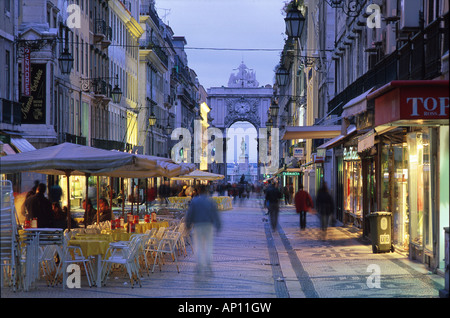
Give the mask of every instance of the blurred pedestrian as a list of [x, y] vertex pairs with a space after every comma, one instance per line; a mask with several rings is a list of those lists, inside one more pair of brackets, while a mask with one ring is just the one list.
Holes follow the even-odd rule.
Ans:
[[266, 206], [268, 207], [268, 210], [270, 221], [271, 226], [273, 231], [275, 231], [277, 226], [278, 221], [279, 209], [279, 201], [282, 197], [282, 195], [279, 189], [274, 184], [270, 183], [269, 187], [267, 189], [265, 197]]
[[60, 202], [62, 194], [63, 194], [61, 187], [59, 186], [58, 179], [56, 179], [55, 184], [50, 187], [49, 186], [48, 197], [51, 203], [52, 202]]
[[326, 239], [327, 227], [330, 222], [333, 215], [334, 209], [334, 201], [332, 197], [329, 192], [326, 182], [323, 182], [321, 187], [318, 191], [316, 199], [316, 208], [320, 218], [323, 239]]
[[186, 217], [186, 226], [189, 230], [193, 227], [193, 232], [194, 250], [197, 256], [197, 273], [199, 274], [205, 271], [210, 271], [213, 251], [213, 245], [214, 227], [217, 231], [221, 231], [221, 222], [216, 203], [212, 199], [207, 196], [206, 187], [203, 185], [199, 185], [199, 195], [193, 198], [189, 206]]
[[290, 200], [289, 197], [289, 190], [287, 185], [286, 184], [283, 188], [283, 192], [284, 196], [285, 205], [288, 205]]
[[54, 216], [52, 211], [52, 207], [51, 203], [44, 195], [46, 191], [46, 184], [40, 183], [36, 190], [36, 194], [31, 196], [27, 198], [25, 202], [25, 206], [27, 213], [29, 219], [37, 218], [37, 226], [40, 228], [46, 228], [53, 227], [54, 220]]
[[311, 210], [314, 206], [313, 201], [310, 195], [307, 191], [303, 190], [303, 186], [301, 183], [299, 186], [299, 190], [296, 194], [294, 199], [296, 208], [296, 212], [299, 213], [300, 217], [300, 229], [305, 229], [306, 227], [306, 218], [307, 212]]

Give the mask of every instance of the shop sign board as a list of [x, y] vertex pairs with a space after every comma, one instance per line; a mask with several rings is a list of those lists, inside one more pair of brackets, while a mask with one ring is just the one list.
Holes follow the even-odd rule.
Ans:
[[24, 75], [24, 82], [23, 95], [26, 96], [30, 96], [31, 94], [31, 50], [29, 47], [25, 47], [24, 50], [24, 59], [23, 63]]
[[405, 84], [392, 86], [392, 89], [381, 95], [375, 97], [375, 125], [377, 126], [397, 121], [426, 120], [449, 120], [449, 101], [448, 80], [446, 86], [442, 85], [434, 85], [427, 83], [432, 81], [424, 81], [423, 86], [418, 83], [411, 85]]
[[282, 175], [287, 176], [299, 176], [300, 174], [300, 172], [292, 172], [286, 171], [282, 173]]
[[30, 69], [31, 78], [30, 79], [30, 96], [25, 96], [25, 91], [20, 98], [22, 118], [22, 124], [45, 124], [46, 120], [46, 64], [40, 64], [32, 63]]
[[357, 151], [356, 147], [352, 146], [348, 147], [344, 147], [343, 158], [345, 160], [358, 160], [360, 159]]
[[304, 148], [295, 147], [294, 149], [293, 147], [293, 157], [298, 158], [303, 158], [304, 156]]

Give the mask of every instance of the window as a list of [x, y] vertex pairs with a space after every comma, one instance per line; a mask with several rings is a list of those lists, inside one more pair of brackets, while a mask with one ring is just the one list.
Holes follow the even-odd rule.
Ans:
[[81, 41], [81, 49], [80, 58], [81, 56], [80, 63], [81, 73], [84, 74], [84, 42], [82, 38]]
[[10, 79], [11, 73], [11, 56], [10, 51], [6, 50], [5, 51], [5, 94], [5, 98], [10, 100], [11, 98], [11, 77]]
[[76, 71], [79, 72], [79, 38], [77, 34], [76, 39], [76, 50], [75, 54], [76, 64]]

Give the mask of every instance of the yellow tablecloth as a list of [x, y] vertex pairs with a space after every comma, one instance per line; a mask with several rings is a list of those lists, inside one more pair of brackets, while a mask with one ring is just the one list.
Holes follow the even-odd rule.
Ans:
[[189, 196], [185, 196], [187, 197], [168, 197], [169, 202], [176, 207], [181, 208], [185, 208], [189, 205], [188, 204], [192, 198]]
[[217, 197], [211, 197], [216, 203], [218, 207], [219, 210], [227, 210], [232, 209], [232, 200], [230, 197], [226, 196], [221, 196]]
[[85, 257], [93, 256], [98, 255], [105, 255], [109, 247], [111, 240], [105, 239], [104, 236], [99, 236], [97, 239], [93, 238], [80, 239], [78, 238], [69, 240], [69, 246], [79, 246], [81, 249]]
[[159, 229], [161, 227], [169, 227], [169, 223], [166, 221], [157, 221], [159, 222], [142, 223], [136, 224], [135, 227], [135, 233], [142, 234], [143, 234], [148, 230], [155, 228]]
[[117, 229], [113, 230], [102, 230], [102, 234], [107, 234], [111, 236], [112, 241], [128, 241], [133, 233], [127, 233], [125, 229]]

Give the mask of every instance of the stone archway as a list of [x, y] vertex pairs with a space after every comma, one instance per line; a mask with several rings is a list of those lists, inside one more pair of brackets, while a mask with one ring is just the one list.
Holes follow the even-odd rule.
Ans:
[[255, 183], [259, 178], [259, 174], [258, 163], [259, 159], [258, 146], [258, 131], [254, 125], [248, 121], [234, 121], [226, 130], [227, 143], [226, 146], [225, 161], [227, 165], [227, 178], [231, 183], [239, 182], [243, 174], [246, 182]]

